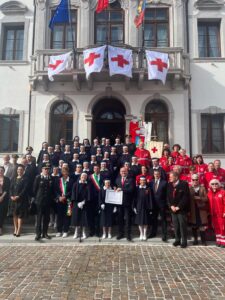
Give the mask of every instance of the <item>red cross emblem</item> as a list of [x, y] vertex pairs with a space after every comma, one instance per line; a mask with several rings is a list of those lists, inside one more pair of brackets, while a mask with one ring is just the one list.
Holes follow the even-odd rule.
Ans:
[[65, 61], [61, 60], [56, 60], [55, 64], [49, 64], [48, 67], [54, 70], [62, 63]]
[[93, 65], [94, 61], [96, 58], [100, 58], [100, 54], [96, 54], [93, 52], [92, 51], [89, 55], [89, 57], [84, 60], [84, 64], [87, 64], [88, 62], [90, 68], [91, 65]]
[[152, 65], [156, 65], [158, 69], [158, 71], [163, 72], [163, 68], [166, 68], [167, 70], [168, 66], [167, 63], [163, 62], [160, 58], [158, 58], [154, 61], [150, 61], [151, 66]]
[[129, 65], [129, 61], [128, 61], [125, 59], [124, 59], [123, 55], [117, 55], [117, 57], [112, 57], [111, 60], [113, 62], [117, 62], [119, 67], [123, 68], [125, 64], [126, 65]]
[[151, 149], [153, 153], [157, 152], [159, 150], [155, 147]]

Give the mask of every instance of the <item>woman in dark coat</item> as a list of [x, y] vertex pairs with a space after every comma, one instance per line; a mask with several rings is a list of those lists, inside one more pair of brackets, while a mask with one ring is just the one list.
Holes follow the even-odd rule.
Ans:
[[79, 180], [73, 185], [72, 194], [73, 209], [72, 210], [72, 225], [75, 226], [74, 239], [78, 238], [79, 234], [79, 228], [82, 227], [82, 239], [86, 239], [86, 234], [85, 229], [88, 225], [87, 214], [87, 203], [90, 199], [90, 190], [89, 186], [87, 182], [87, 175], [86, 173], [82, 173]]
[[111, 182], [110, 180], [106, 180], [104, 181], [104, 185], [101, 189], [99, 195], [99, 205], [101, 212], [100, 221], [100, 225], [103, 229], [103, 234], [102, 239], [105, 239], [108, 233], [108, 238], [110, 239], [112, 238], [112, 234], [113, 216], [113, 211], [114, 213], [116, 209], [113, 204], [109, 204], [105, 203], [106, 193], [107, 190], [112, 190], [111, 185], [110, 186]]
[[192, 183], [190, 187], [189, 186], [190, 192], [190, 215], [189, 220], [191, 224], [192, 228], [193, 237], [194, 237], [193, 245], [197, 245], [198, 243], [198, 229], [199, 231], [202, 245], [206, 245], [206, 242], [205, 231], [208, 224], [209, 208], [209, 204], [205, 187], [200, 185], [199, 180], [199, 175], [197, 174], [193, 174], [192, 177]]
[[12, 180], [10, 188], [10, 192], [11, 208], [13, 216], [14, 226], [14, 236], [19, 237], [21, 232], [22, 222], [27, 213], [28, 207], [28, 180], [26, 176], [24, 174], [24, 167], [23, 165], [19, 165], [17, 169], [17, 177], [16, 177]]
[[2, 235], [2, 230], [4, 222], [4, 220], [7, 214], [9, 201], [10, 180], [10, 179], [4, 175], [5, 170], [4, 167], [0, 166], [0, 235]]
[[152, 200], [151, 191], [149, 187], [147, 187], [147, 181], [145, 177], [140, 177], [140, 183], [136, 190], [136, 196], [134, 202], [134, 211], [136, 215], [135, 222], [139, 226], [140, 236], [140, 240], [147, 240], [147, 230], [149, 222], [150, 213], [152, 209]]

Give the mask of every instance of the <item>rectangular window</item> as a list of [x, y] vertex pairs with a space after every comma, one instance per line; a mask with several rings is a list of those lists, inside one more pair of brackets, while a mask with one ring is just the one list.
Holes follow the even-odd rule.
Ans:
[[225, 114], [202, 114], [201, 117], [201, 124], [202, 146], [202, 153], [224, 153], [225, 151], [224, 142], [225, 128], [224, 130], [225, 124]]
[[95, 17], [95, 43], [100, 45], [103, 44], [107, 43], [112, 44], [120, 44], [124, 43], [124, 15], [123, 10], [119, 7], [109, 7], [108, 9], [102, 12], [97, 14], [96, 12]]
[[22, 25], [18, 26], [14, 26], [8, 25], [9, 26], [5, 26], [4, 31], [3, 48], [3, 52], [2, 59], [5, 60], [23, 60], [23, 55], [24, 35], [24, 26]]
[[[71, 14], [71, 25], [69, 24], [58, 24], [54, 25], [54, 28], [51, 34], [51, 49], [66, 49], [73, 48], [73, 38], [74, 40], [74, 45], [76, 48], [77, 32], [77, 11], [72, 9]], [[54, 12], [53, 10], [52, 15]]]
[[166, 8], [151, 8], [147, 9], [146, 10], [145, 14], [144, 27], [144, 43], [145, 47], [168, 47], [169, 45], [169, 10]]
[[219, 21], [215, 22], [204, 21], [199, 21], [198, 24], [198, 40], [199, 56], [200, 58], [213, 57], [219, 57], [221, 56], [220, 47], [220, 23]]
[[0, 115], [0, 126], [1, 130], [0, 141], [0, 152], [16, 152], [18, 151], [18, 147], [19, 127], [19, 115]]

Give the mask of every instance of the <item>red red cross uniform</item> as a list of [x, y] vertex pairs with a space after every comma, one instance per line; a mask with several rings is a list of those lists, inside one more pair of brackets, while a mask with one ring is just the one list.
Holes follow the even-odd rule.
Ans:
[[216, 237], [216, 244], [221, 245], [225, 246], [225, 219], [223, 216], [225, 213], [225, 191], [221, 189], [215, 192], [214, 193], [211, 189], [208, 193], [209, 202], [210, 206], [210, 213], [212, 217], [212, 226], [213, 226]]
[[190, 157], [186, 155], [184, 156], [178, 156], [176, 160], [175, 164], [180, 165], [182, 168], [182, 174], [189, 174], [189, 168], [192, 164], [192, 161]]
[[208, 171], [208, 167], [206, 163], [205, 165], [204, 163], [202, 164], [195, 164], [196, 172], [199, 174], [203, 174]]
[[142, 149], [138, 148], [135, 152], [135, 156], [139, 157], [138, 158], [138, 164], [141, 165], [148, 167], [150, 166], [150, 158], [151, 160], [150, 152], [148, 150], [144, 149]]
[[213, 172], [206, 172], [204, 175], [204, 184], [206, 189], [210, 188], [209, 187], [209, 184], [212, 179], [216, 179], [219, 180], [219, 177]]

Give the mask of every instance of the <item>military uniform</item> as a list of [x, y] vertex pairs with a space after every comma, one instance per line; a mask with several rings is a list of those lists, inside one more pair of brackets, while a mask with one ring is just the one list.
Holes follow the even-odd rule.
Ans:
[[42, 237], [48, 237], [47, 233], [48, 229], [48, 225], [50, 220], [50, 209], [52, 204], [53, 198], [53, 194], [54, 188], [53, 190], [54, 183], [52, 177], [48, 175], [47, 176], [39, 175], [35, 178], [33, 190], [35, 199], [35, 203], [37, 208], [37, 219], [36, 232], [36, 236], [39, 240], [42, 234]]

